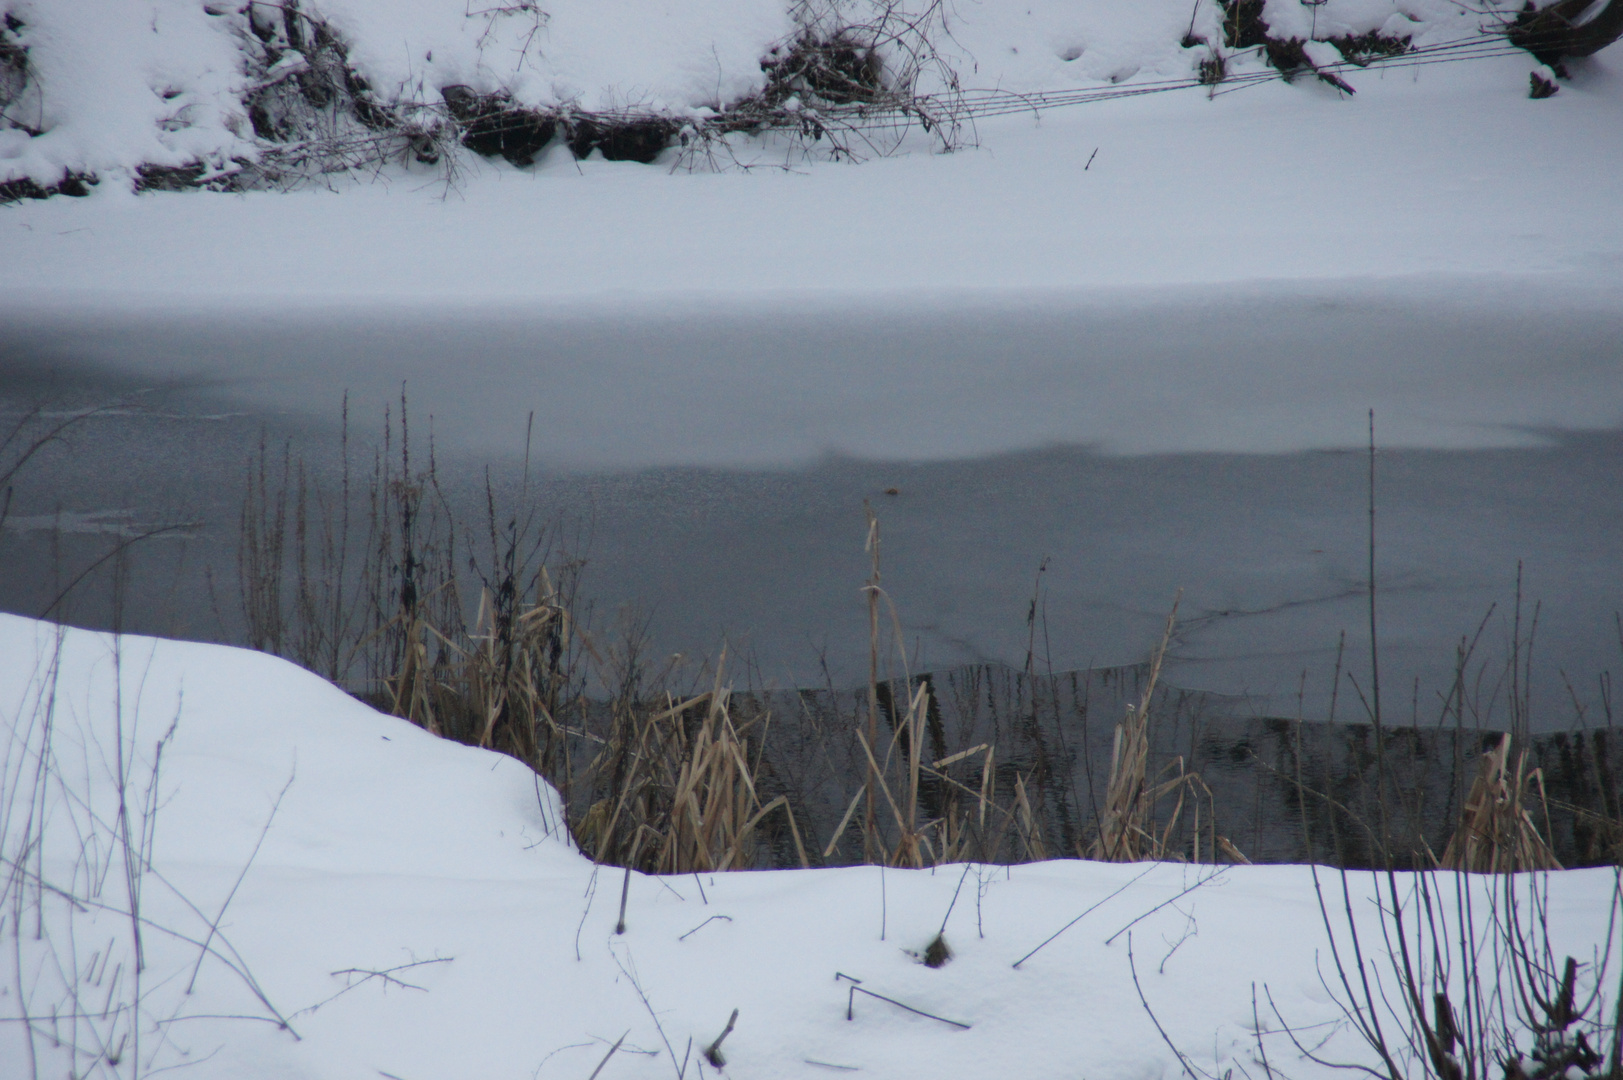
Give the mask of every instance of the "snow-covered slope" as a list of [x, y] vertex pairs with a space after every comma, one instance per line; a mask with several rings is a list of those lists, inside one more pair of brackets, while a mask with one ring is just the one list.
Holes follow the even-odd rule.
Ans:
[[[682, 117], [726, 108], [763, 88], [763, 61], [805, 36], [877, 46], [885, 81], [924, 95], [950, 90], [1033, 93], [1103, 87], [1146, 88], [1192, 77], [1220, 55], [1230, 76], [1266, 70], [1261, 49], [1240, 45], [1217, 0], [1040, 0], [1012, 5], [979, 0], [691, 0], [681, 4], [596, 0], [471, 4], [455, 0], [306, 0], [296, 5], [195, 0], [3, 0], [0, 62], [11, 66], [0, 82], [0, 183], [25, 178], [47, 188], [69, 175], [92, 176], [128, 188], [142, 167], [200, 164], [214, 171], [256, 158], [266, 145], [250, 102], [257, 92], [337, 57], [381, 106], [440, 107], [444, 87], [461, 84], [525, 107], [595, 111], [634, 108]], [[1331, 42], [1379, 32], [1422, 49], [1468, 41], [1503, 24], [1518, 5], [1493, 1], [1480, 12], [1449, 0], [1267, 0], [1258, 10], [1274, 38], [1303, 42], [1313, 63], [1341, 62]], [[16, 93], [11, 81], [20, 73], [28, 85]]]
[[[7, 863], [0, 984], [0, 1076], [144, 1076], [175, 1065], [195, 1077], [355, 1078], [586, 1077], [618, 1042], [603, 1078], [717, 1075], [699, 1056], [738, 1009], [722, 1076], [789, 1078], [852, 1071], [890, 1078], [1165, 1077], [1181, 1070], [1148, 1011], [1198, 1070], [1263, 1076], [1256, 1026], [1272, 1067], [1297, 1079], [1338, 1074], [1306, 1060], [1280, 1028], [1285, 1021], [1326, 1060], [1370, 1060], [1342, 1024], [1312, 877], [1304, 867], [1231, 868], [1062, 862], [1004, 867], [744, 873], [629, 880], [625, 934], [616, 934], [622, 875], [578, 856], [559, 827], [557, 796], [514, 761], [445, 742], [371, 711], [308, 673], [266, 656], [219, 647], [95, 634], [0, 616], [0, 849]], [[1554, 874], [1547, 879], [1552, 947], [1590, 961], [1605, 947], [1615, 875], [1602, 870]], [[1386, 969], [1367, 875], [1349, 877], [1372, 971]], [[914, 957], [942, 928], [956, 958], [934, 970]], [[1087, 912], [1017, 969], [1011, 965]], [[1330, 922], [1341, 928], [1339, 877]]]
[[27, 51], [28, 83], [16, 99], [0, 103], [0, 182], [25, 178], [45, 187], [59, 182], [65, 173], [106, 176], [116, 185], [129, 186], [140, 164], [179, 166], [198, 160], [222, 161], [253, 152], [250, 130], [240, 101], [246, 82], [241, 53], [229, 27], [232, 17], [211, 15], [196, 0], [65, 0], [5, 0], [0, 10], [13, 29], [6, 37]]
[[[558, 142], [526, 170], [459, 152], [453, 164], [380, 163], [362, 179], [327, 178], [346, 197], [124, 199], [141, 165], [229, 167], [264, 150], [243, 110], [253, 77], [242, 52], [260, 15], [188, 0], [3, 0], [34, 81], [5, 115], [32, 128], [0, 131], [0, 182], [22, 177], [47, 186], [74, 172], [102, 178], [87, 203], [14, 206], [0, 221], [0, 302], [13, 311], [55, 305], [252, 302], [381, 300], [534, 301], [611, 293], [939, 294], [944, 290], [1072, 290], [1116, 286], [1481, 273], [1611, 279], [1623, 262], [1623, 148], [1618, 46], [1573, 67], [1573, 80], [1552, 101], [1527, 100], [1529, 55], [1514, 50], [1455, 62], [1340, 69], [1355, 98], [1312, 79], [1230, 84], [964, 121], [961, 153], [936, 157], [924, 132], [900, 143], [903, 159], [850, 168], [801, 156], [770, 140], [735, 138], [731, 160], [784, 167], [715, 176], [574, 157]], [[604, 0], [472, 8], [455, 0], [306, 0], [302, 9], [346, 38], [349, 64], [381, 101], [432, 101], [453, 82], [536, 107], [714, 110], [760, 86], [764, 53], [800, 31], [780, 0], [716, 0], [675, 6]], [[920, 93], [950, 68], [967, 91], [1135, 90], [1191, 79], [1200, 63], [1221, 52], [1231, 78], [1268, 70], [1260, 48], [1228, 49], [1215, 0], [956, 2], [929, 8], [943, 64], [918, 68]], [[1422, 48], [1471, 39], [1503, 17], [1444, 0], [1266, 0], [1267, 24], [1286, 38], [1342, 39], [1376, 30]], [[835, 24], [874, 18], [871, 0], [830, 0], [794, 11], [834, 12]], [[300, 54], [278, 37], [281, 69], [297, 71]]]

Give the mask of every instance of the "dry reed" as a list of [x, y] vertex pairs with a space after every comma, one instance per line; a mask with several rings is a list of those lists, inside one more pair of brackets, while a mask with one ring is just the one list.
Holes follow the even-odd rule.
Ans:
[[[1111, 862], [1157, 861], [1183, 858], [1174, 844], [1186, 802], [1194, 805], [1193, 860], [1199, 862], [1201, 858], [1199, 800], [1202, 795], [1210, 808], [1213, 794], [1197, 773], [1187, 770], [1182, 756], [1175, 757], [1151, 781], [1148, 770], [1150, 706], [1176, 622], [1178, 602], [1175, 598], [1159, 644], [1152, 656], [1148, 680], [1138, 706], [1128, 705], [1126, 718], [1116, 726], [1105, 802], [1100, 812], [1099, 832], [1086, 852], [1088, 858]], [[1214, 809], [1208, 816], [1209, 830], [1208, 853], [1214, 860], [1219, 854], [1233, 862], [1249, 862], [1227, 838], [1216, 833]], [[1162, 799], [1177, 796], [1164, 825], [1156, 823], [1156, 810]]]
[[[863, 860], [868, 863], [915, 868], [958, 862], [1001, 862], [1017, 850], [1020, 861], [1038, 861], [1048, 857], [1040, 818], [1028, 791], [1027, 778], [1015, 773], [1013, 803], [1002, 807], [996, 801], [995, 746], [986, 742], [929, 762], [925, 756], [925, 735], [932, 703], [932, 686], [927, 677], [915, 680], [908, 670], [899, 613], [881, 585], [879, 522], [871, 507], [865, 505], [867, 532], [865, 547], [871, 558], [871, 574], [863, 589], [867, 601], [870, 633], [869, 670], [865, 716], [857, 716], [851, 735], [860, 753], [858, 764], [865, 779], [852, 797], [822, 854], [830, 859], [862, 806]], [[942, 793], [937, 814], [921, 817], [921, 792], [927, 783]], [[952, 766], [979, 758], [979, 776], [961, 779], [950, 774]], [[899, 680], [880, 677], [882, 655], [887, 668], [893, 656], [903, 671]], [[881, 600], [887, 608], [892, 632], [887, 645], [881, 636]], [[880, 713], [889, 719], [892, 735], [881, 743]], [[908, 688], [905, 697], [897, 694], [897, 682]], [[895, 708], [898, 699], [906, 702], [905, 709]], [[881, 802], [890, 814], [879, 813]]]
[[784, 813], [802, 867], [810, 867], [791, 806], [784, 794], [763, 802], [758, 789], [759, 756], [752, 765], [747, 735], [754, 724], [767, 722], [765, 717], [736, 726], [729, 711], [730, 691], [723, 683], [724, 653], [710, 691], [655, 711], [617, 710], [610, 736], [588, 771], [596, 776], [611, 778], [602, 795], [590, 805], [574, 832], [579, 842], [595, 859], [661, 874], [748, 868], [753, 865], [757, 828], [768, 815], [780, 810]]
[[1548, 805], [1541, 768], [1527, 769], [1527, 751], [1517, 753], [1513, 769], [1510, 765], [1511, 734], [1504, 733], [1495, 748], [1482, 755], [1475, 780], [1464, 803], [1460, 820], [1439, 862], [1441, 868], [1484, 873], [1510, 873], [1563, 868], [1534, 823], [1530, 810], [1535, 786], [1548, 822]]

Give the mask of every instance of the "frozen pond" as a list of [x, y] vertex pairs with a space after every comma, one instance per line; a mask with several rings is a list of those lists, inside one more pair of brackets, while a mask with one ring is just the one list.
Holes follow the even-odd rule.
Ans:
[[[1134, 290], [1009, 301], [985, 296], [896, 304], [804, 300], [731, 308], [586, 301], [570, 308], [374, 307], [333, 311], [8, 316], [0, 330], [0, 374], [13, 406], [66, 377], [82, 402], [158, 386], [134, 407], [87, 424], [18, 486], [15, 524], [38, 524], [55, 510], [114, 516], [72, 518], [86, 552], [129, 522], [179, 517], [204, 522], [188, 539], [149, 546], [164, 571], [144, 574], [125, 610], [132, 628], [210, 636], [231, 632], [241, 470], [263, 427], [330, 465], [339, 398], [348, 390], [356, 440], [370, 440], [406, 382], [417, 434], [432, 429], [452, 501], [477, 513], [486, 462], [500, 485], [515, 486], [529, 414], [541, 505], [588, 540], [588, 588], [602, 614], [631, 603], [647, 611], [656, 652], [714, 650], [725, 637], [776, 685], [858, 681], [866, 669], [863, 500], [881, 514], [887, 584], [924, 666], [982, 659], [1024, 665], [1033, 590], [1045, 599], [1036, 652], [1057, 670], [1141, 659], [1179, 589], [1185, 590], [1171, 676], [1179, 685], [1246, 697], [1236, 707], [1287, 715], [1324, 713], [1339, 634], [1348, 631], [1350, 669], [1366, 671], [1367, 409], [1375, 408], [1382, 671], [1388, 710], [1432, 720], [1453, 673], [1456, 646], [1496, 603], [1478, 654], [1503, 667], [1521, 562], [1524, 637], [1541, 603], [1532, 671], [1535, 724], [1565, 727], [1574, 716], [1564, 679], [1600, 723], [1597, 675], [1623, 660], [1614, 619], [1623, 602], [1623, 327], [1613, 298], [1571, 279], [1535, 291], [1464, 278], [1422, 285], [1400, 281]], [[27, 613], [50, 593], [51, 547], [38, 529], [9, 535], [0, 606]], [[108, 617], [86, 598], [78, 618]]]
[[830, 454], [878, 460], [960, 460], [1051, 445], [1089, 446], [1113, 455], [1200, 452], [1271, 453], [1364, 446], [1371, 407], [1385, 447], [1468, 448], [1538, 445], [1548, 431], [1613, 429], [1623, 423], [1623, 302], [1615, 280], [1554, 273], [1536, 277], [1467, 276], [1105, 289], [914, 295], [603, 297], [499, 305], [363, 302], [327, 307], [303, 299], [276, 308], [235, 301], [205, 311], [108, 309], [97, 315], [0, 310], [6, 350], [19, 361], [215, 387], [257, 411], [331, 415], [346, 390], [360, 415], [377, 414], [407, 384], [418, 413], [432, 413], [440, 445], [483, 457], [521, 454], [533, 411], [533, 457], [548, 467], [593, 470], [682, 465], [764, 468], [802, 465]]

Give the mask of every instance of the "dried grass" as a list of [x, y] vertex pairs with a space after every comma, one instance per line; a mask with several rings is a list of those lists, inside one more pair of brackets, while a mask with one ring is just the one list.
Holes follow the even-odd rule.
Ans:
[[[671, 672], [647, 676], [635, 627], [615, 646], [596, 643], [575, 615], [581, 561], [558, 555], [553, 531], [537, 526], [533, 511], [503, 515], [487, 481], [484, 537], [459, 532], [439, 483], [431, 445], [426, 468], [414, 463], [404, 396], [397, 419], [386, 414], [384, 438], [364, 494], [368, 511], [351, 521], [286, 450], [273, 455], [263, 445], [248, 471], [238, 547], [242, 608], [252, 642], [341, 681], [364, 685], [361, 697], [435, 734], [517, 757], [555, 785], [574, 814], [576, 840], [599, 861], [668, 873], [754, 867], [761, 823], [780, 812], [803, 865], [809, 865], [788, 797], [760, 794], [768, 714], [737, 724], [721, 659], [708, 692], [681, 698], [664, 689]], [[587, 722], [603, 713], [585, 698], [593, 680], [612, 693], [605, 724]], [[351, 543], [365, 555], [349, 568], [345, 562]], [[348, 468], [338, 502], [348, 508]]]
[[[1176, 620], [1175, 603], [1138, 700], [1115, 730], [1108, 785], [1092, 844], [1055, 830], [1055, 774], [1040, 748], [1033, 766], [998, 765], [1002, 729], [963, 729], [964, 748], [948, 752], [932, 680], [909, 673], [900, 617], [882, 586], [878, 519], [868, 521], [870, 674], [866, 697], [828, 726], [768, 744], [772, 718], [751, 700], [737, 708], [721, 661], [681, 693], [671, 669], [648, 676], [629, 632], [623, 645], [604, 646], [577, 615], [578, 561], [553, 557], [542, 530], [498, 514], [487, 485], [486, 537], [458, 532], [438, 486], [431, 449], [426, 469], [414, 468], [403, 400], [360, 498], [350, 537], [349, 488], [330, 500], [286, 453], [261, 449], [247, 476], [241, 538], [243, 610], [255, 643], [362, 690], [364, 698], [445, 737], [517, 756], [560, 791], [580, 846], [599, 861], [667, 874], [812, 863], [802, 825], [821, 835], [836, 812], [846, 809], [820, 853], [829, 860], [855, 825], [868, 863], [907, 867], [1042, 860], [1060, 854], [1107, 860], [1248, 861], [1218, 830], [1212, 792], [1180, 755], [1152, 773], [1152, 707]], [[1508, 739], [1488, 758], [1441, 864], [1496, 871], [1558, 865], [1531, 817], [1533, 783], [1544, 801], [1543, 777], [1520, 756], [1511, 770]], [[814, 738], [823, 759], [796, 773], [795, 740]], [[607, 691], [608, 702], [587, 699], [588, 686]], [[346, 584], [350, 546], [356, 573]]]
[[769, 716], [736, 726], [729, 710], [730, 692], [724, 685], [722, 657], [711, 691], [640, 715], [628, 709], [617, 710], [613, 731], [587, 772], [610, 780], [574, 830], [583, 849], [599, 861], [667, 874], [749, 868], [754, 864], [756, 829], [770, 813], [783, 811], [803, 867], [810, 867], [793, 811], [783, 794], [763, 803], [758, 790], [759, 756], [752, 765], [747, 736], [756, 723], [769, 723]]
[[[881, 586], [879, 522], [868, 506], [866, 549], [872, 560], [871, 576], [864, 588], [869, 607], [870, 671], [865, 714], [854, 716], [850, 735], [859, 753], [856, 763], [864, 776], [821, 855], [832, 858], [861, 806], [866, 808], [860, 822], [865, 863], [915, 868], [961, 862], [1039, 861], [1048, 858], [1041, 820], [1029, 793], [1026, 777], [1015, 773], [1013, 802], [998, 805], [995, 745], [987, 741], [931, 761], [924, 751], [932, 698], [930, 680], [909, 674], [899, 614]], [[933, 817], [921, 816], [921, 791], [928, 782], [940, 794]], [[889, 609], [890, 636], [881, 635], [880, 601]], [[900, 679], [879, 676], [894, 661], [902, 668]], [[881, 739], [880, 714], [884, 713], [892, 729], [889, 739]], [[976, 768], [973, 774], [954, 776], [954, 767]], [[905, 709], [893, 708], [897, 701], [905, 701]]]
[[1541, 769], [1527, 769], [1527, 751], [1517, 753], [1513, 769], [1510, 765], [1511, 735], [1505, 732], [1494, 749], [1482, 755], [1475, 780], [1465, 800], [1459, 822], [1439, 862], [1440, 868], [1483, 873], [1512, 873], [1563, 868], [1534, 823], [1530, 809], [1534, 804], [1534, 791], [1548, 823], [1549, 813]]
[[[1249, 862], [1227, 838], [1217, 833], [1212, 793], [1197, 773], [1187, 770], [1182, 756], [1175, 757], [1150, 780], [1148, 768], [1150, 707], [1175, 624], [1178, 603], [1175, 599], [1160, 642], [1152, 657], [1148, 681], [1138, 706], [1128, 705], [1126, 717], [1115, 729], [1109, 778], [1097, 836], [1085, 854], [1091, 859], [1110, 862], [1182, 860], [1179, 829], [1186, 803], [1193, 807], [1193, 861], [1201, 860], [1200, 799], [1208, 805], [1208, 855], [1242, 863]], [[1163, 825], [1156, 820], [1158, 804], [1171, 796], [1176, 799]]]

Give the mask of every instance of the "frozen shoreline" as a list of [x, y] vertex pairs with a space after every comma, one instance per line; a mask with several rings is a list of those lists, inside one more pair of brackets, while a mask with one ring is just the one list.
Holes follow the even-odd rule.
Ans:
[[[1181, 1053], [1215, 1074], [1266, 1055], [1297, 1077], [1340, 1075], [1300, 1057], [1280, 1024], [1327, 1026], [1319, 1056], [1368, 1060], [1320, 978], [1325, 930], [1306, 868], [1053, 862], [924, 870], [848, 869], [655, 877], [595, 869], [560, 829], [556, 794], [514, 760], [438, 739], [404, 721], [379, 715], [308, 673], [264, 655], [210, 646], [91, 634], [0, 616], [0, 740], [8, 797], [0, 831], [6, 857], [33, 850], [6, 899], [41, 917], [41, 935], [19, 934], [0, 959], [8, 990], [0, 1012], [36, 1016], [32, 1051], [22, 1024], [0, 1024], [0, 1061], [16, 1073], [69, 1061], [66, 1047], [108, 1045], [139, 1024], [142, 1068], [184, 1064], [190, 1076], [338, 1078], [375, 1074], [461, 1080], [473, 1059], [489, 1077], [585, 1076], [623, 1032], [627, 1040], [604, 1077], [670, 1077], [691, 1035], [694, 1060], [737, 1008], [726, 1074], [820, 1077], [830, 1064], [891, 1077], [1075, 1076], [1078, 1067], [1116, 1077], [1172, 1075], [1180, 1062], [1155, 1033], [1158, 1022]], [[1618, 944], [1606, 931], [1617, 877], [1598, 868], [1548, 875], [1548, 926], [1556, 956], [1609, 953], [1608, 988], [1614, 987]], [[121, 866], [113, 825], [122, 779], [131, 800], [132, 830], [154, 838], [136, 870], [148, 968], [137, 999], [128, 982], [91, 972], [90, 954], [116, 971], [132, 966], [125, 871], [99, 876], [87, 870]], [[1376, 940], [1380, 876], [1353, 872], [1347, 882], [1366, 943]], [[936, 970], [915, 956], [942, 927], [956, 958]], [[1258, 1025], [1249, 1000], [1253, 985], [1280, 1009], [1280, 1022]], [[852, 977], [872, 992], [957, 1023], [956, 1027], [849, 991]], [[1010, 966], [1093, 905], [1096, 909], [1016, 968]], [[614, 933], [622, 879], [629, 885], [625, 934]], [[48, 1023], [81, 995], [99, 1008]], [[83, 900], [77, 907], [31, 885], [39, 879]], [[1450, 913], [1457, 899], [1447, 878], [1434, 900]], [[1489, 910], [1487, 877], [1479, 879], [1478, 920]], [[1536, 879], [1515, 879], [1525, 902]]]

